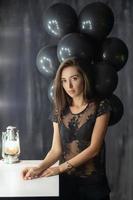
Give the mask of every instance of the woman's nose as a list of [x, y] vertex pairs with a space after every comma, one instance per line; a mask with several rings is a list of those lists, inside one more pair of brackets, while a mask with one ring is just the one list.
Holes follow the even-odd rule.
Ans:
[[68, 88], [72, 88], [73, 86], [71, 81], [68, 81]]

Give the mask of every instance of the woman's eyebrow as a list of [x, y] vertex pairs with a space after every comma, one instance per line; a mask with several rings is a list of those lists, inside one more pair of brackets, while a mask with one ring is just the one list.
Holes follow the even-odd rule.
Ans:
[[79, 76], [79, 74], [76, 74], [71, 76], [69, 77], [78, 76]]
[[[70, 78], [71, 78], [75, 76], [78, 76], [79, 78], [79, 74], [75, 74], [69, 77]], [[61, 79], [66, 79], [66, 77], [61, 77]]]

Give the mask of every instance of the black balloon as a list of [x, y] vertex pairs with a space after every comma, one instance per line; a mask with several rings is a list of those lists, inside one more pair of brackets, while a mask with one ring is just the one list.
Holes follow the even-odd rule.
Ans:
[[98, 59], [101, 60], [105, 61], [109, 63], [113, 66], [114, 66], [117, 71], [118, 71], [124, 66], [127, 61], [128, 57], [128, 49], [126, 45], [123, 41], [119, 39], [114, 37], [112, 37], [105, 39], [105, 40], [102, 45], [99, 51]]
[[117, 123], [121, 120], [122, 117], [124, 112], [124, 108], [123, 104], [119, 98], [115, 95], [113, 95], [109, 98], [112, 109], [110, 117], [109, 125], [113, 125]]
[[37, 67], [41, 74], [42, 74], [49, 78], [50, 77], [54, 77], [55, 74], [59, 65], [59, 62], [57, 56], [57, 46], [45, 46], [47, 47], [43, 47], [39, 52], [37, 56], [36, 62], [37, 66]]
[[57, 49], [57, 55], [60, 62], [61, 62], [70, 57], [74, 57], [86, 59], [87, 59], [90, 63], [93, 57], [94, 51], [94, 44], [93, 46], [92, 42], [89, 37], [83, 34], [77, 33], [70, 33], [63, 37], [59, 42]]
[[51, 7], [47, 9], [43, 16], [43, 23], [44, 27], [49, 34], [51, 35], [59, 38], [69, 33], [74, 32], [76, 31], [77, 27], [77, 16], [73, 8], [70, 6], [66, 4], [62, 3], [58, 3], [51, 6]]
[[107, 97], [111, 96], [113, 92], [116, 88], [118, 83], [118, 76], [116, 70], [110, 65], [107, 63], [101, 62], [99, 63], [98, 63], [94, 65], [92, 71], [93, 69], [94, 86], [96, 93], [99, 97]]
[[102, 40], [104, 38], [109, 34], [112, 29], [114, 22], [114, 16], [112, 10], [105, 4], [101, 2], [93, 2], [95, 3], [88, 4], [81, 12], [79, 16], [79, 28], [80, 32], [89, 34], [89, 36], [98, 40]]
[[49, 86], [48, 89], [48, 97], [51, 103], [53, 103], [54, 99], [54, 86], [53, 81], [52, 81]]

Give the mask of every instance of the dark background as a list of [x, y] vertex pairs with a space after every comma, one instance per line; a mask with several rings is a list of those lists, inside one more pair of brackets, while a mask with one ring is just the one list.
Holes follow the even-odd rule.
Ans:
[[[36, 57], [39, 50], [46, 45], [51, 44], [57, 44], [59, 40], [53, 38], [47, 34], [43, 27], [42, 16], [46, 9], [51, 5], [58, 2], [62, 2], [67, 3], [73, 7], [78, 14], [88, 3], [95, 2], [94, 0], [28, 0], [0, 0], [0, 131], [4, 131], [8, 125], [16, 126], [20, 130], [21, 150], [21, 159], [43, 159], [51, 145], [52, 135], [52, 125], [48, 118], [50, 111], [50, 103], [47, 94], [47, 90], [50, 82], [40, 74], [36, 66]], [[111, 200], [133, 200], [133, 171], [132, 173], [133, 165], [133, 139], [132, 135], [133, 125], [133, 114], [132, 107], [133, 97], [132, 82], [133, 72], [132, 66], [133, 60], [132, 54], [133, 40], [133, 1], [129, 0], [104, 0], [102, 1], [112, 8], [115, 18], [114, 26], [110, 36], [114, 36], [123, 40], [129, 48], [129, 57], [128, 61], [123, 69], [119, 71], [119, 81], [115, 94], [120, 98], [123, 103], [125, 112], [120, 122], [108, 129], [108, 133], [106, 137], [107, 147], [107, 173], [111, 189]], [[1, 150], [1, 141], [0, 143], [0, 152]]]

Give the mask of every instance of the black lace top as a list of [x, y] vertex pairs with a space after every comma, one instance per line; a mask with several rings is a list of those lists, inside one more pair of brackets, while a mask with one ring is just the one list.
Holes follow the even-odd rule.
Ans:
[[[72, 113], [69, 108], [66, 109], [62, 116], [62, 120], [60, 124], [60, 132], [62, 141], [63, 153], [60, 162], [61, 163], [66, 162], [64, 161], [69, 160], [78, 154], [90, 145], [91, 137], [95, 122], [97, 117], [107, 112], [111, 112], [111, 108], [108, 100], [104, 99], [98, 103], [98, 102], [91, 101], [83, 111], [79, 113], [75, 114]], [[91, 177], [92, 181], [93, 179], [98, 179], [103, 176], [105, 175], [105, 142], [104, 142], [100, 151], [98, 155], [88, 161], [80, 166], [68, 172], [67, 173], [81, 177]], [[51, 121], [57, 122], [57, 118], [54, 116]]]

